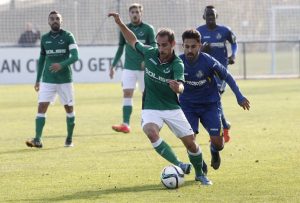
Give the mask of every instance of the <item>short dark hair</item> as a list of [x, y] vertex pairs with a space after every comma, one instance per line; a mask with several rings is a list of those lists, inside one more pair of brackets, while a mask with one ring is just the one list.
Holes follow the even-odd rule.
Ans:
[[57, 14], [61, 15], [58, 11], [54, 10], [50, 12], [48, 16], [48, 17], [53, 14]]
[[158, 32], [156, 36], [156, 39], [159, 35], [160, 37], [167, 36], [168, 36], [168, 41], [171, 43], [175, 41], [175, 36], [174, 31], [169, 28], [161, 28]]
[[185, 31], [184, 31], [182, 35], [182, 41], [184, 41], [186, 39], [194, 39], [198, 42], [200, 43], [201, 41], [201, 34], [195, 29], [189, 29]]
[[142, 13], [143, 9], [143, 6], [141, 4], [137, 3], [134, 3], [130, 5], [129, 10], [130, 12], [131, 10], [131, 9], [135, 8], [140, 10]]
[[209, 10], [214, 10], [214, 11], [217, 16], [217, 12], [214, 6], [213, 5], [209, 5], [205, 7], [203, 16], [205, 16], [208, 9]]

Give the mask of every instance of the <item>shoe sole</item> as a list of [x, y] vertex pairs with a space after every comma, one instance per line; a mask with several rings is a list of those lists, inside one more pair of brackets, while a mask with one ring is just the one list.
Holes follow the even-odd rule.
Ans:
[[37, 146], [33, 144], [30, 142], [26, 142], [26, 144], [27, 146], [32, 148], [33, 147], [38, 148], [42, 148], [44, 146]]
[[64, 145], [64, 147], [74, 147], [73, 143], [72, 145]]
[[117, 132], [129, 133], [131, 131], [124, 131], [116, 129], [112, 127], [113, 130]]

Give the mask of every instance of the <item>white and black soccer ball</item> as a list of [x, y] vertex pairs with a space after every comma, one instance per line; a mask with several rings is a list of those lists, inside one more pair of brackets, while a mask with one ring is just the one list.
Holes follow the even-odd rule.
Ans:
[[184, 174], [181, 168], [177, 166], [173, 165], [169, 165], [171, 166], [167, 166], [162, 170], [161, 175], [161, 181], [164, 186], [169, 189], [175, 189], [181, 186], [184, 182]]

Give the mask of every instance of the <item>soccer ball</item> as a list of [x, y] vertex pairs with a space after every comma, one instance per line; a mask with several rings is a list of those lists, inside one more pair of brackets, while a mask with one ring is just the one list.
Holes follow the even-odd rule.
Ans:
[[173, 165], [169, 165], [171, 166], [167, 166], [162, 170], [161, 175], [161, 181], [164, 186], [169, 189], [175, 189], [181, 186], [184, 182], [184, 174], [182, 170], [182, 169], [177, 166]]

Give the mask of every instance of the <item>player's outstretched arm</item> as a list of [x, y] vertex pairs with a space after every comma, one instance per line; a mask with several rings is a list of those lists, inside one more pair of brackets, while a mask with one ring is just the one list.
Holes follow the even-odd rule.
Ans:
[[133, 32], [124, 24], [120, 17], [118, 13], [109, 13], [108, 16], [109, 17], [113, 16], [116, 23], [119, 27], [124, 37], [131, 46], [135, 49], [135, 45], [137, 41], [137, 39]]

